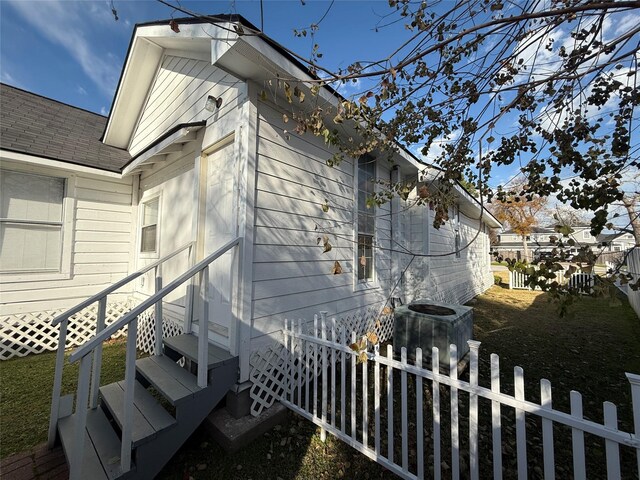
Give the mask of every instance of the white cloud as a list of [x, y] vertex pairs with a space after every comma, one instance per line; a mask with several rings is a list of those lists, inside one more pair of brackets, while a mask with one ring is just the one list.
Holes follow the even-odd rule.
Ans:
[[87, 95], [87, 91], [82, 87], [83, 86], [77, 85], [76, 90], [77, 93], [81, 95], [85, 96]]
[[100, 114], [104, 116], [107, 116], [109, 114], [109, 110], [104, 106], [102, 106], [100, 110]]
[[461, 134], [459, 130], [456, 130], [449, 135], [445, 135], [434, 139], [426, 155], [422, 153], [424, 146], [416, 146], [414, 150], [415, 155], [422, 160], [429, 163], [433, 163], [444, 151], [444, 146], [449, 143], [452, 143], [459, 139]]
[[20, 82], [17, 81], [10, 73], [6, 71], [6, 68], [2, 68], [4, 69], [0, 72], [0, 82], [8, 84], [21, 88]]
[[24, 2], [17, 0], [6, 1], [27, 21], [51, 42], [64, 48], [81, 67], [86, 74], [105, 94], [112, 95], [118, 80], [120, 69], [120, 63], [111, 55], [99, 48], [99, 41], [95, 30], [95, 18], [102, 18], [105, 22], [104, 11], [109, 11], [105, 8], [99, 9], [97, 5], [92, 2], [69, 2], [61, 0], [53, 0], [45, 2], [38, 2], [36, 9], [31, 2]]

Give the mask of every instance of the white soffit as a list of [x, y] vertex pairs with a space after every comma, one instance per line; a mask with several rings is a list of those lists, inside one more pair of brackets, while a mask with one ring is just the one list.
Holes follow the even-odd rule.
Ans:
[[122, 173], [123, 177], [132, 174], [139, 172], [151, 167], [152, 165], [166, 160], [168, 155], [174, 153], [181, 152], [186, 144], [196, 140], [196, 132], [202, 128], [202, 124], [197, 126], [189, 126], [181, 128], [154, 146], [145, 151], [132, 161], [129, 165], [124, 168]]

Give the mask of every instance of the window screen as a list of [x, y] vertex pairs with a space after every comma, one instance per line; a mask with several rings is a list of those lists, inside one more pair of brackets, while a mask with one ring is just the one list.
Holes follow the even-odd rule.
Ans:
[[375, 206], [367, 207], [367, 198], [371, 197], [375, 190], [375, 159], [366, 155], [358, 160], [358, 223], [357, 264], [358, 281], [373, 280], [373, 241], [375, 230]]
[[61, 267], [62, 245], [63, 205], [65, 183], [65, 179], [4, 170], [0, 170], [0, 272], [59, 272]]
[[146, 253], [150, 253], [157, 252], [157, 232], [159, 201], [159, 197], [157, 197], [143, 204], [143, 209], [141, 233], [141, 252]]

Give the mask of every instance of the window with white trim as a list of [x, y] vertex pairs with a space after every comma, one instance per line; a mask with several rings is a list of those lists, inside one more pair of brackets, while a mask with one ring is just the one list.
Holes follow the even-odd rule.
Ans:
[[454, 206], [454, 231], [455, 235], [454, 240], [455, 256], [456, 260], [461, 258], [461, 244], [460, 221], [460, 211], [458, 206]]
[[3, 273], [22, 272], [60, 272], [62, 260], [63, 228], [63, 205], [65, 194], [65, 179], [2, 169], [0, 173], [0, 269]]
[[590, 239], [591, 237], [591, 235], [589, 231], [587, 230], [585, 230], [581, 233], [583, 233], [583, 239]]
[[141, 253], [158, 253], [158, 232], [159, 204], [160, 197], [156, 197], [154, 198], [142, 203], [142, 214], [140, 250]]
[[358, 182], [357, 205], [358, 209], [357, 214], [357, 278], [358, 282], [365, 282], [372, 281], [374, 277], [373, 260], [374, 262], [373, 249], [373, 243], [375, 231], [375, 206], [367, 204], [367, 199], [371, 197], [375, 190], [375, 158], [368, 156], [363, 156], [358, 161], [358, 170], [357, 174]]

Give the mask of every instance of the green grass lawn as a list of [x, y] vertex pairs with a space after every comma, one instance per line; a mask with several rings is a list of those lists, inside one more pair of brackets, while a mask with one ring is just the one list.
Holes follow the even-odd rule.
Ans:
[[[0, 361], [0, 458], [26, 450], [46, 441], [50, 411], [51, 394], [55, 367], [55, 351], [40, 354]], [[106, 345], [103, 350], [102, 383], [106, 384], [124, 378], [125, 345], [121, 340]], [[75, 392], [78, 372], [78, 363], [70, 366], [67, 361], [63, 375], [62, 395]]]
[[[629, 430], [632, 424], [629, 386], [623, 372], [640, 373], [640, 322], [625, 300], [611, 306], [608, 300], [585, 298], [572, 307], [569, 317], [559, 318], [546, 293], [510, 290], [493, 286], [489, 291], [472, 302], [475, 310], [474, 337], [482, 342], [480, 356], [481, 384], [488, 385], [489, 355], [493, 352], [500, 354], [503, 391], [512, 392], [513, 366], [524, 367], [527, 400], [539, 401], [539, 379], [546, 378], [552, 382], [554, 407], [567, 411], [570, 390], [577, 390], [583, 394], [585, 416], [601, 423], [603, 401], [611, 399], [617, 406], [621, 428]], [[238, 453], [229, 456], [211, 440], [204, 429], [199, 429], [168, 464], [160, 478], [229, 479], [272, 479], [395, 478], [392, 474], [329, 435], [326, 443], [320, 442], [318, 428], [291, 413], [287, 424], [266, 434]], [[2, 457], [27, 449], [45, 441], [55, 354], [43, 354], [0, 363], [0, 444]], [[105, 348], [103, 383], [121, 378], [123, 374], [124, 349], [122, 344], [115, 343]], [[65, 375], [65, 391], [71, 391], [77, 374], [70, 372]], [[481, 446], [490, 444], [490, 426], [481, 431]], [[571, 448], [557, 443], [557, 462], [562, 465], [563, 448]], [[510, 443], [514, 432], [505, 423], [504, 440]], [[539, 451], [532, 447], [530, 453], [536, 465], [539, 461]], [[508, 445], [504, 467], [512, 468], [508, 454]], [[561, 431], [556, 438], [563, 439]], [[490, 458], [490, 452], [481, 457]], [[443, 447], [443, 455], [449, 455]]]

